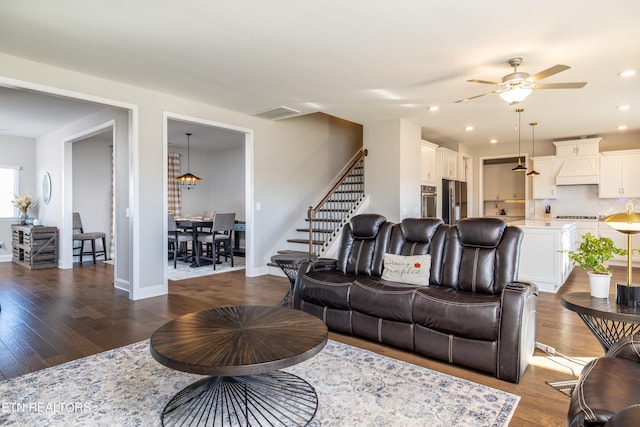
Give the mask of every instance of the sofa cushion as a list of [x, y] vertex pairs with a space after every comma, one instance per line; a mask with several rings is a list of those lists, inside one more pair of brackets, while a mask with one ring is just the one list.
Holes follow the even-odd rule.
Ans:
[[319, 306], [327, 306], [339, 309], [349, 309], [349, 297], [350, 289], [354, 279], [354, 275], [347, 275], [339, 271], [332, 270], [328, 271], [313, 271], [304, 275], [300, 280], [299, 289], [300, 298]]
[[436, 287], [432, 286], [416, 289], [413, 306], [413, 318], [415, 323], [446, 334], [450, 334], [460, 337], [480, 340], [493, 341], [498, 339], [498, 335], [500, 316], [500, 297], [491, 295], [460, 292], [447, 287]]
[[583, 368], [580, 378], [572, 394], [568, 415], [568, 426], [573, 427], [588, 425], [601, 425], [620, 411], [631, 405], [637, 404], [640, 400], [640, 363], [617, 357], [601, 357], [590, 362]]
[[383, 256], [387, 251], [390, 236], [393, 225], [383, 216], [375, 214], [361, 214], [353, 217], [345, 226], [342, 233], [336, 269], [345, 273], [382, 276]]
[[386, 281], [367, 277], [360, 277], [353, 282], [350, 295], [350, 307], [355, 311], [379, 318], [411, 323], [413, 322], [412, 313], [413, 299], [416, 288], [415, 286]]
[[429, 282], [431, 262], [431, 255], [397, 255], [388, 253], [384, 255], [384, 264], [382, 276], [383, 280], [394, 282], [424, 286], [428, 286]]

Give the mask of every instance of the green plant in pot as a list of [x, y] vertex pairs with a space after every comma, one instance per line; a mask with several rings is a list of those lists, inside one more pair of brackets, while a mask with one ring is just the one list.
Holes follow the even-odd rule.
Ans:
[[576, 250], [570, 250], [560, 251], [568, 254], [570, 260], [576, 265], [580, 266], [588, 272], [591, 292], [591, 296], [602, 298], [608, 298], [609, 292], [609, 286], [612, 272], [605, 263], [616, 255], [626, 255], [626, 250], [616, 247], [612, 239], [607, 237], [597, 237], [590, 233], [586, 233]]

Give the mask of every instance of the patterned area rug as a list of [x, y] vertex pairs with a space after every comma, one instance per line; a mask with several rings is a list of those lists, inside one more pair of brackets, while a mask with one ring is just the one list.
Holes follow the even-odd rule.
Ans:
[[234, 259], [234, 267], [231, 267], [229, 262], [225, 262], [216, 265], [216, 269], [214, 272], [212, 265], [210, 264], [199, 267], [192, 268], [190, 263], [186, 263], [181, 261], [177, 261], [175, 270], [174, 268], [172, 259], [168, 259], [168, 267], [167, 271], [169, 280], [182, 280], [190, 278], [222, 273], [244, 269], [245, 267], [245, 257], [235, 256]]
[[[310, 426], [507, 426], [520, 399], [515, 395], [329, 340], [324, 350], [311, 359], [285, 370], [303, 378], [315, 387], [319, 402], [318, 410]], [[134, 344], [5, 381], [0, 382], [0, 426], [159, 426], [161, 412], [168, 401], [183, 388], [202, 377], [168, 369], [154, 360], [149, 353], [149, 341], [145, 340]]]

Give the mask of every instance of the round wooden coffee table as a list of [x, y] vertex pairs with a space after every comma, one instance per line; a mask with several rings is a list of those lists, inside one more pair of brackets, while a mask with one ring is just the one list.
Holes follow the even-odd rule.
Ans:
[[276, 370], [299, 363], [312, 357], [323, 349], [328, 339], [328, 328], [319, 318], [300, 311], [282, 307], [240, 306], [213, 309], [186, 315], [167, 323], [154, 332], [150, 341], [150, 351], [155, 360], [172, 369], [211, 376], [194, 383], [179, 392], [166, 406], [162, 415], [163, 425], [306, 425], [317, 411], [317, 396], [313, 387], [304, 380], [294, 375]]

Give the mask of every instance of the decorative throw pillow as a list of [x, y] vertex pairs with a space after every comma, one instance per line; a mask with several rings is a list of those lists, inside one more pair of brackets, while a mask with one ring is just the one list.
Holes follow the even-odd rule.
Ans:
[[384, 264], [383, 268], [382, 279], [390, 281], [417, 285], [424, 286], [429, 286], [431, 255], [414, 255], [406, 256], [390, 254], [384, 254]]

